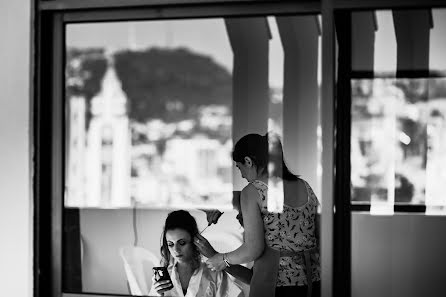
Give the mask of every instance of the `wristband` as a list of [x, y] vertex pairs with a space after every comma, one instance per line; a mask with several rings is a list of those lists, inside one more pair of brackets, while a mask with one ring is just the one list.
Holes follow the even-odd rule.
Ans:
[[228, 268], [229, 266], [230, 268], [230, 264], [227, 258], [227, 254], [225, 252], [223, 255], [223, 260]]

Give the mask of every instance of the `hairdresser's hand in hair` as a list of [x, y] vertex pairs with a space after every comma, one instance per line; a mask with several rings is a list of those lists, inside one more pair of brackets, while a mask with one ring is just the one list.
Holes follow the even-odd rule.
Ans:
[[219, 253], [217, 253], [206, 261], [206, 263], [207, 267], [214, 271], [221, 271], [227, 268], [226, 264], [223, 259], [223, 254]]
[[215, 224], [217, 223], [220, 217], [223, 213], [218, 210], [201, 209], [202, 211], [206, 213], [206, 217], [208, 222], [208, 225]]
[[211, 245], [206, 238], [199, 234], [197, 234], [194, 238], [193, 242], [197, 247], [201, 254], [205, 256], [206, 258], [210, 258], [216, 254], [218, 253], [215, 250]]

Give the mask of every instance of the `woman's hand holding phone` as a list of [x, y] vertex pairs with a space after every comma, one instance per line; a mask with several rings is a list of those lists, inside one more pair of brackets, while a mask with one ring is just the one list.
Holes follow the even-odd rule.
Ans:
[[152, 279], [154, 288], [158, 294], [162, 295], [165, 292], [171, 289], [172, 289], [172, 285], [171, 281], [167, 280], [163, 280], [159, 281], [154, 280], [154, 278]]
[[167, 269], [164, 267], [154, 267], [153, 270], [154, 274], [152, 278], [152, 281], [154, 289], [156, 290], [158, 294], [163, 295], [163, 293], [173, 288], [173, 284], [168, 273]]

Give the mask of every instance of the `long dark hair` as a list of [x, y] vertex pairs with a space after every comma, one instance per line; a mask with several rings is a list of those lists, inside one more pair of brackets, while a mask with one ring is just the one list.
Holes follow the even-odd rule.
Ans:
[[[192, 241], [194, 237], [198, 232], [198, 229], [196, 221], [194, 217], [188, 212], [184, 210], [178, 210], [169, 213], [166, 219], [165, 224], [162, 235], [162, 242], [160, 250], [162, 258], [162, 265], [167, 267], [171, 261], [171, 256], [168, 247], [166, 237], [166, 232], [170, 230], [179, 229], [184, 230], [189, 233]], [[197, 247], [191, 242], [193, 248], [195, 264], [199, 265], [201, 258], [200, 253]]]
[[236, 162], [245, 163], [244, 157], [249, 157], [256, 166], [259, 173], [268, 173], [268, 165], [270, 163], [274, 164], [272, 172], [269, 173], [272, 177], [279, 177], [285, 180], [293, 181], [298, 179], [298, 176], [294, 174], [289, 170], [284, 161], [282, 145], [279, 136], [273, 133], [269, 133], [262, 135], [253, 133], [243, 136], [235, 145], [232, 155], [232, 159]]

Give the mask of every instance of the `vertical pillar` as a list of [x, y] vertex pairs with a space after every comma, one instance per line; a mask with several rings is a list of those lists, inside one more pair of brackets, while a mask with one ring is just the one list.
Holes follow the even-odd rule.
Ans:
[[[232, 136], [234, 144], [243, 136], [249, 133], [253, 133], [266, 134], [268, 125], [269, 88], [268, 79], [268, 42], [270, 38], [270, 33], [267, 21], [265, 17], [254, 17], [252, 18], [231, 18], [225, 19], [226, 28], [234, 56], [233, 61], [233, 127]], [[241, 189], [243, 182], [235, 167], [233, 167], [233, 177], [234, 189]]]
[[334, 254], [333, 234], [334, 208], [333, 198], [334, 186], [334, 146], [335, 142], [334, 135], [334, 101], [335, 79], [335, 70], [336, 66], [335, 61], [336, 45], [334, 25], [334, 15], [333, 0], [321, 0], [322, 22], [322, 75], [321, 98], [321, 112], [322, 154], [321, 158], [322, 162], [321, 195], [320, 198], [322, 206], [321, 209], [320, 244], [321, 256], [321, 296], [327, 297], [338, 296], [333, 292]]
[[284, 74], [283, 97], [283, 127], [284, 157], [287, 164], [292, 172], [301, 175], [319, 192], [317, 178], [318, 151], [317, 146], [317, 132], [319, 120], [318, 105], [319, 90], [318, 85], [318, 54], [319, 24], [316, 16], [285, 16], [276, 18], [284, 51]]
[[432, 21], [431, 10], [425, 9], [427, 10], [397, 10], [393, 12], [394, 21], [397, 44], [397, 77], [407, 77], [408, 72], [411, 73], [416, 72], [418, 77], [427, 76], [429, 73], [429, 46], [430, 30], [433, 26]]
[[352, 25], [351, 32], [352, 36], [351, 41], [352, 42], [351, 57], [352, 70], [354, 71], [369, 72], [373, 74], [374, 68], [374, 59], [375, 37], [375, 32], [377, 29], [377, 24], [374, 11], [359, 11], [351, 14], [353, 27]]

